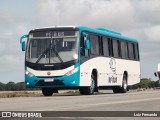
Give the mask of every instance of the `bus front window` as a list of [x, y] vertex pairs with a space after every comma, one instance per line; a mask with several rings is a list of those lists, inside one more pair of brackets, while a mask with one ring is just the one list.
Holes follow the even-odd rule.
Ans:
[[35, 37], [31, 36], [33, 37], [29, 37], [29, 41], [27, 45], [26, 61], [28, 62], [40, 64], [47, 64], [62, 63], [74, 60], [78, 58], [77, 45], [77, 38], [76, 36], [72, 36], [54, 37]]

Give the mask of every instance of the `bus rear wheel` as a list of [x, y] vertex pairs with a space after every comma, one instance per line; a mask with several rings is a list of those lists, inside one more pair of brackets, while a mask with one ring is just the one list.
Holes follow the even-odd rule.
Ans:
[[80, 90], [79, 88], [80, 94], [85, 95], [90, 95], [94, 94], [95, 88], [95, 78], [93, 74], [91, 76], [91, 82], [90, 86], [80, 88]]
[[124, 74], [123, 78], [122, 87], [120, 87], [121, 91], [120, 89], [121, 93], [126, 93], [127, 91], [127, 76]]
[[54, 91], [53, 89], [49, 88], [42, 88], [42, 92], [44, 96], [52, 96], [52, 95]]
[[127, 91], [127, 87], [128, 89], [127, 84], [127, 77], [124, 73], [122, 84], [122, 87], [119, 86], [113, 87], [113, 92], [116, 93], [126, 93]]
[[113, 88], [113, 92], [116, 93], [120, 93], [120, 87], [118, 86], [114, 87]]

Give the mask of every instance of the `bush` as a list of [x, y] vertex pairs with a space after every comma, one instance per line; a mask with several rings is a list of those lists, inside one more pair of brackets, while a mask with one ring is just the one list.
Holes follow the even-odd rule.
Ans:
[[[6, 85], [5, 84], [4, 85], [0, 84], [0, 90], [6, 90], [6, 91], [20, 91], [20, 90], [24, 90], [25, 89], [24, 82], [18, 82], [18, 83], [14, 83], [14, 82], [8, 82]], [[3, 89], [1, 89], [2, 87]], [[3, 86], [3, 87], [2, 86]]]
[[15, 84], [15, 89], [18, 91], [26, 89], [25, 88], [24, 82], [19, 82]]
[[160, 87], [160, 83], [159, 85], [158, 81], [151, 81], [153, 80], [146, 78], [142, 78], [144, 79], [141, 79], [140, 83], [136, 84], [131, 86], [131, 89], [146, 88], [145, 89], [149, 88]]
[[8, 82], [5, 87], [5, 90], [9, 91], [13, 91], [16, 90], [15, 83], [13, 82]]
[[4, 91], [5, 89], [5, 84], [0, 82], [0, 91]]
[[145, 89], [150, 88], [151, 88], [151, 83], [152, 83], [150, 79], [144, 78], [146, 79], [141, 79], [140, 83], [139, 84], [139, 88], [147, 88]]

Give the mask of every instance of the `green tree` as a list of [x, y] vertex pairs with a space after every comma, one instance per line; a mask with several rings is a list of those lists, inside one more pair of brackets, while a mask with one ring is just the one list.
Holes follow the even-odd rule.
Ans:
[[141, 79], [140, 83], [133, 85], [129, 88], [133, 89], [144, 88], [152, 88], [160, 86], [160, 84], [158, 84], [158, 81], [151, 81], [153, 80], [146, 78], [142, 78], [144, 79]]
[[156, 87], [156, 81], [151, 81], [150, 85], [152, 88]]
[[4, 91], [5, 89], [5, 84], [0, 82], [0, 91]]
[[15, 90], [19, 90], [17, 91], [24, 90], [25, 89], [24, 82], [19, 82], [15, 84]]
[[158, 79], [155, 83], [155, 87], [160, 87], [160, 84]]
[[139, 87], [139, 83], [131, 86], [130, 85], [130, 89], [138, 89]]
[[152, 81], [150, 79], [144, 78], [142, 79], [141, 80], [139, 84], [138, 83], [139, 88], [151, 88], [152, 86]]
[[15, 83], [13, 82], [8, 82], [5, 87], [6, 90], [8, 91], [12, 91], [16, 90]]

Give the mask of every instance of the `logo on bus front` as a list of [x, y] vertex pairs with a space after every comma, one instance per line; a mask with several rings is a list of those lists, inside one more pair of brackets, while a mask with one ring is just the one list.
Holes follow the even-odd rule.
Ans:
[[116, 60], [113, 58], [111, 58], [109, 63], [110, 67], [110, 69], [113, 71], [111, 72], [116, 72]]
[[51, 72], [47, 72], [47, 75], [51, 75]]

